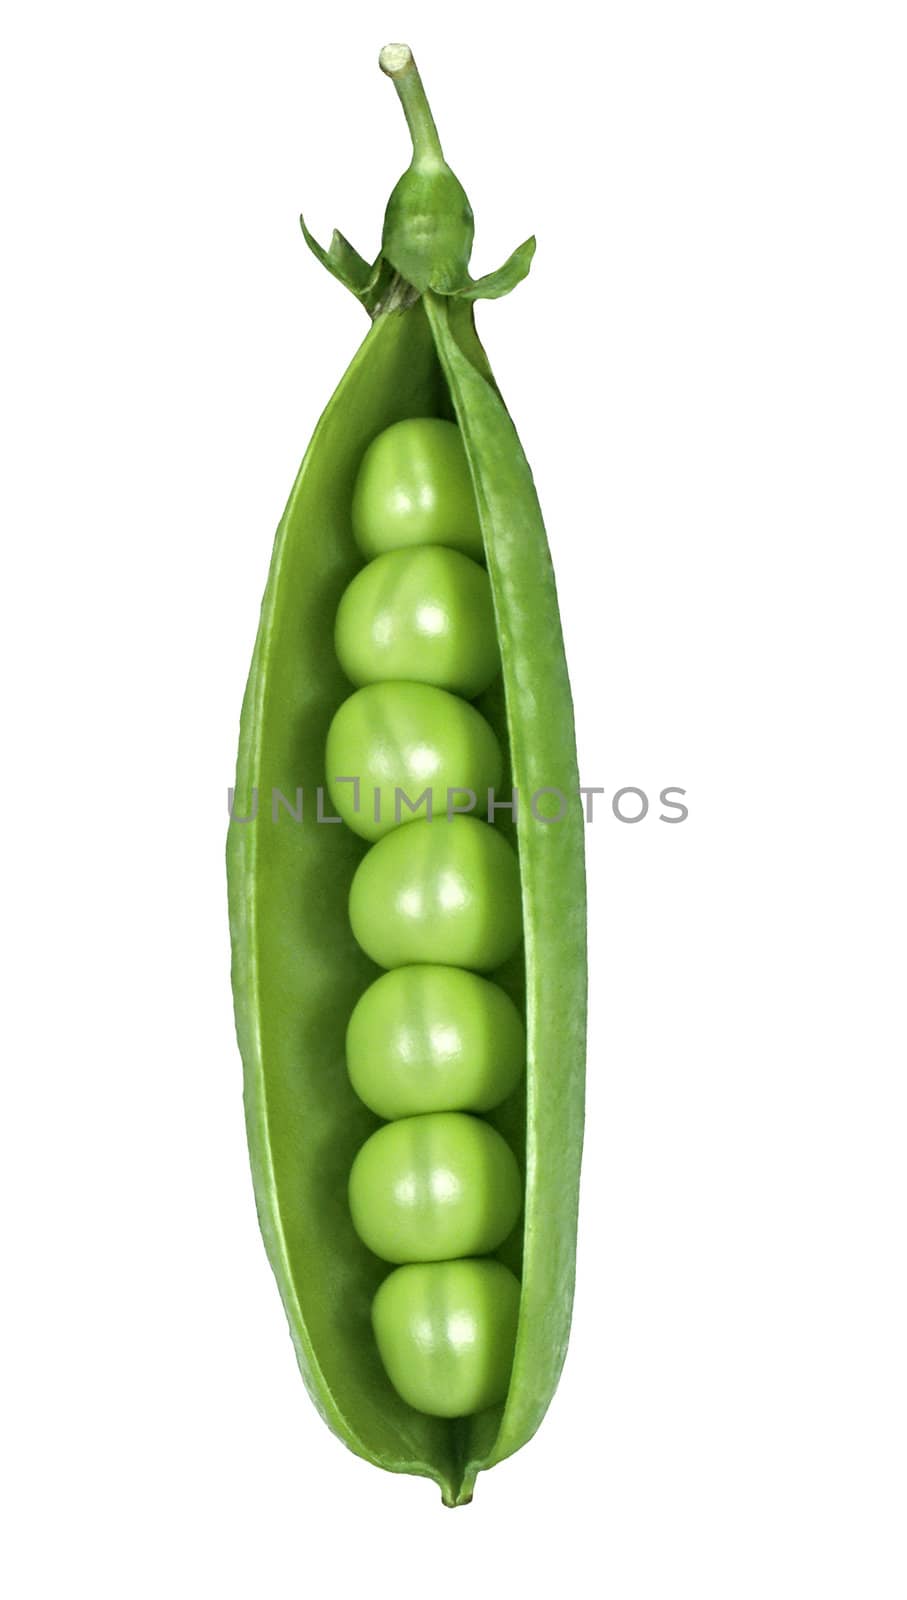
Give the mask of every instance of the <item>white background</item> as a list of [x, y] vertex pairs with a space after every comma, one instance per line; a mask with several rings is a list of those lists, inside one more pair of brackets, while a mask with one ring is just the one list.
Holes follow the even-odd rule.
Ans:
[[[151, 7], [87, 1], [19, 7], [2, 50], [4, 408], [3, 562], [5, 1042], [2, 1127], [4, 1588], [11, 1597], [457, 1595], [577, 1593], [621, 1600], [903, 1599], [905, 1460], [904, 716], [905, 126], [903, 9], [894, 3], [580, 4], [325, 5], [159, 0]], [[238, 714], [275, 525], [314, 421], [366, 329], [362, 311], [307, 257], [295, 219], [302, 204], [319, 238], [339, 225], [366, 254], [376, 249], [385, 198], [407, 159], [404, 120], [375, 56], [388, 37], [414, 44], [448, 151], [479, 218], [473, 269], [488, 271], [533, 229], [540, 241], [532, 276], [508, 301], [480, 308], [480, 327], [536, 473], [556, 560], [586, 783], [688, 789], [689, 821], [622, 826], [604, 809], [589, 830], [592, 984], [588, 1119], [574, 1337], [560, 1390], [537, 1440], [481, 1481], [471, 1509], [444, 1512], [434, 1486], [373, 1470], [331, 1438], [305, 1396], [254, 1221], [229, 994], [223, 844]]]

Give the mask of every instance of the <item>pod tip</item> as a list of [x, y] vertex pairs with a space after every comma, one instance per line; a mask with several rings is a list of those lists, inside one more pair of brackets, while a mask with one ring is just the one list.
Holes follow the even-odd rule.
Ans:
[[392, 78], [398, 75], [413, 63], [412, 51], [408, 45], [400, 43], [391, 43], [384, 46], [379, 53], [379, 65], [382, 71]]

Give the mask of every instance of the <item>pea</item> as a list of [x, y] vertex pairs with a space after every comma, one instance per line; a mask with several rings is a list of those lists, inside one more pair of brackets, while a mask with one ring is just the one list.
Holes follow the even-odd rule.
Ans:
[[352, 505], [352, 527], [358, 546], [367, 558], [412, 545], [438, 544], [456, 549], [479, 560], [483, 557], [483, 543], [469, 467], [459, 431], [453, 423], [433, 417], [415, 417], [402, 420], [383, 430], [367, 449], [354, 486]]
[[520, 884], [517, 857], [505, 838], [490, 825], [464, 815], [448, 821], [419, 821], [388, 834], [373, 846], [357, 868], [350, 891], [349, 913], [353, 934], [364, 951], [379, 965], [390, 968], [422, 962], [463, 967], [481, 972], [494, 970], [516, 951], [521, 932]]
[[328, 732], [326, 758], [328, 787], [338, 814], [361, 837], [375, 840], [401, 824], [428, 817], [426, 798], [417, 810], [416, 803], [429, 791], [433, 815], [446, 816], [448, 804], [467, 804], [470, 793], [485, 805], [487, 794], [501, 780], [502, 758], [498, 739], [483, 716], [467, 702], [440, 689], [420, 684], [396, 682], [370, 685], [357, 691], [339, 707]]
[[375, 1132], [360, 1149], [353, 1164], [349, 1184], [350, 1208], [356, 1232], [373, 1253], [391, 1262], [430, 1261], [485, 1254], [497, 1248], [511, 1232], [521, 1209], [521, 1182], [517, 1163], [506, 1141], [485, 1120], [458, 1112], [442, 1112], [392, 1121]]
[[[474, 224], [466, 193], [444, 160], [435, 124], [409, 47], [392, 44], [379, 57], [404, 106], [414, 157], [388, 199], [379, 253], [362, 256], [338, 230], [324, 250], [302, 224], [307, 245], [368, 312], [370, 328], [315, 429], [278, 529], [243, 708], [227, 856], [235, 1008], [256, 1206], [304, 1381], [327, 1424], [358, 1455], [389, 1471], [425, 1474], [439, 1485], [446, 1505], [468, 1504], [478, 1473], [519, 1450], [538, 1428], [556, 1387], [569, 1332], [582, 1127], [585, 1002], [583, 832], [570, 695], [548, 542], [530, 468], [475, 327], [476, 303], [505, 295], [527, 275], [535, 247], [529, 238], [495, 271], [476, 279], [468, 271]], [[506, 834], [479, 820], [503, 770], [521, 800]], [[349, 826], [328, 827], [307, 795], [324, 777], [326, 757], [335, 809]], [[297, 826], [274, 826], [277, 794], [297, 794], [308, 786]], [[476, 814], [446, 821], [447, 790], [476, 792]], [[571, 798], [542, 820], [531, 800], [540, 793]], [[487, 977], [502, 965], [523, 1012]], [[518, 1265], [519, 1279], [485, 1252], [501, 1250]], [[495, 1127], [480, 1118], [499, 1104]], [[375, 1113], [392, 1119], [375, 1133]]]
[[361, 685], [388, 680], [406, 680], [435, 685], [471, 699], [486, 689], [500, 668], [490, 584], [485, 570], [460, 552], [435, 545], [389, 551], [369, 563], [354, 579], [341, 598], [335, 625], [335, 646], [342, 668], [354, 684]]
[[507, 1393], [517, 1331], [520, 1285], [515, 1276], [498, 1261], [469, 1260], [401, 1266], [385, 1279], [373, 1302], [372, 1322], [381, 1359], [392, 1384], [400, 1396], [419, 1411], [437, 1417], [464, 1417], [504, 1401]]
[[457, 968], [425, 965], [401, 967], [378, 978], [360, 998], [350, 1018], [346, 1038], [346, 1059], [350, 1080], [359, 1097], [382, 1118], [392, 1119], [445, 1110], [487, 1111], [510, 1095], [521, 1076], [525, 1054], [525, 1031], [518, 1010], [507, 994], [492, 982]]

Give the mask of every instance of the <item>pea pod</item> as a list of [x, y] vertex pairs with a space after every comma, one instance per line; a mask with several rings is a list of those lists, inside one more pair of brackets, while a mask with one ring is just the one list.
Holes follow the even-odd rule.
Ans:
[[[244, 704], [227, 854], [235, 1005], [251, 1162], [260, 1224], [308, 1391], [330, 1428], [357, 1454], [386, 1469], [436, 1480], [447, 1506], [469, 1502], [477, 1474], [519, 1449], [538, 1428], [556, 1385], [566, 1349], [573, 1290], [576, 1211], [582, 1137], [585, 994], [583, 837], [571, 705], [551, 563], [530, 469], [474, 328], [474, 301], [507, 293], [528, 271], [535, 241], [526, 241], [499, 271], [474, 281], [468, 273], [473, 213], [446, 162], [410, 51], [388, 45], [380, 62], [398, 89], [413, 139], [413, 162], [391, 195], [380, 253], [370, 266], [338, 232], [326, 251], [302, 228], [316, 257], [357, 296], [373, 320], [369, 331], [317, 425], [277, 532]], [[468, 459], [495, 613], [502, 674], [477, 702], [505, 753], [504, 795], [519, 794], [516, 818], [501, 810], [494, 820], [518, 848], [524, 945], [496, 975], [526, 1019], [526, 1069], [517, 1088], [489, 1119], [516, 1152], [525, 1188], [522, 1229], [503, 1259], [520, 1277], [519, 1318], [509, 1389], [504, 1403], [466, 1417], [427, 1416], [402, 1399], [388, 1380], [373, 1334], [369, 1309], [388, 1268], [356, 1237], [347, 1201], [347, 1181], [356, 1154], [380, 1124], [352, 1089], [345, 1065], [345, 1032], [355, 1005], [379, 972], [354, 939], [348, 909], [350, 885], [369, 844], [332, 817], [324, 748], [331, 720], [351, 691], [334, 652], [333, 631], [339, 600], [361, 565], [350, 525], [353, 485], [368, 444], [393, 423], [414, 416], [456, 421]], [[545, 822], [555, 790], [560, 819]]]

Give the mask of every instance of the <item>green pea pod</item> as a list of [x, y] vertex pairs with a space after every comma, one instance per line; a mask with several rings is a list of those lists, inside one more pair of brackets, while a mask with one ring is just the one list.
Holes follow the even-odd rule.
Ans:
[[[469, 1502], [477, 1474], [519, 1449], [535, 1432], [553, 1395], [565, 1353], [572, 1305], [577, 1197], [582, 1140], [585, 983], [583, 834], [570, 695], [550, 556], [531, 473], [474, 328], [473, 301], [506, 293], [529, 270], [533, 240], [485, 279], [468, 278], [473, 219], [465, 196], [445, 163], [412, 56], [405, 46], [388, 46], [380, 61], [397, 86], [413, 136], [414, 162], [391, 196], [380, 255], [370, 268], [339, 233], [326, 253], [306, 234], [319, 259], [356, 294], [373, 316], [373, 325], [319, 421], [278, 529], [244, 703], [227, 853], [235, 1004], [251, 1162], [260, 1223], [307, 1388], [327, 1424], [354, 1452], [380, 1467], [435, 1479], [448, 1506]], [[346, 1196], [353, 1157], [379, 1123], [354, 1094], [345, 1070], [344, 1033], [354, 1004], [378, 972], [352, 938], [347, 908], [350, 883], [367, 845], [334, 818], [326, 798], [325, 741], [331, 718], [350, 690], [333, 653], [333, 618], [343, 590], [362, 562], [353, 543], [350, 510], [353, 483], [367, 444], [391, 423], [413, 415], [449, 418], [460, 427], [474, 486], [497, 622], [502, 668], [501, 683], [479, 702], [509, 756], [509, 774], [519, 798], [516, 820], [497, 817], [519, 848], [524, 946], [497, 978], [524, 1008], [528, 1039], [526, 1077], [510, 1100], [491, 1118], [519, 1155], [526, 1197], [521, 1234], [508, 1261], [521, 1279], [520, 1319], [510, 1386], [504, 1405], [455, 1421], [420, 1414], [397, 1396], [381, 1365], [370, 1323], [370, 1304], [387, 1268], [367, 1251], [354, 1232]]]

